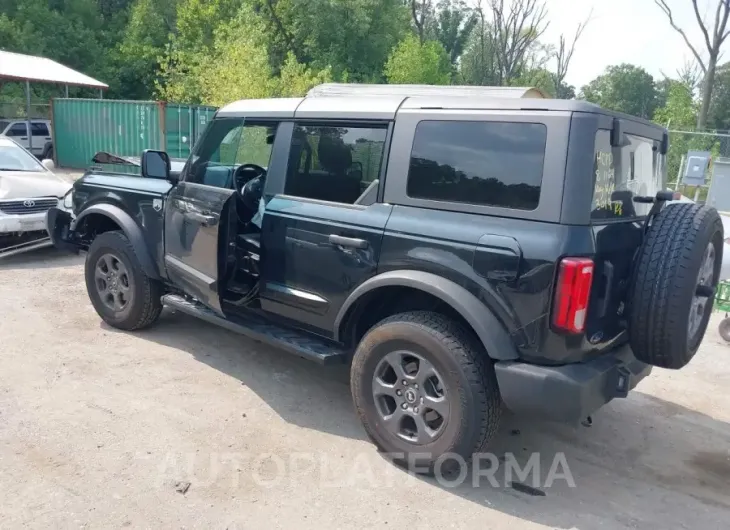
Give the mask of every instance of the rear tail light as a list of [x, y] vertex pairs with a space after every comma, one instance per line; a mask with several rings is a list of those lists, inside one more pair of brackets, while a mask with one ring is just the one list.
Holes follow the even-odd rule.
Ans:
[[556, 294], [553, 307], [552, 323], [554, 328], [570, 333], [578, 334], [584, 331], [594, 269], [594, 264], [591, 259], [583, 258], [565, 258], [560, 262], [556, 290]]

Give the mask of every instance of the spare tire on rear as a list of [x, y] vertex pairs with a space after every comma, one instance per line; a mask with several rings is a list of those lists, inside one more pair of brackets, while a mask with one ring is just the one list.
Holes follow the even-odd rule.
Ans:
[[690, 203], [668, 204], [653, 220], [637, 257], [628, 299], [629, 311], [628, 319], [630, 343], [636, 359], [658, 367], [678, 369], [686, 365], [695, 354], [704, 336], [711, 313], [722, 260], [723, 244], [723, 225], [718, 212], [713, 208]]

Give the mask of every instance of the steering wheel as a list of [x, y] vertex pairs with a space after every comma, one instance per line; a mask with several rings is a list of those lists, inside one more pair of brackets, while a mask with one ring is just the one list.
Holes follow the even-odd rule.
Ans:
[[258, 211], [259, 201], [262, 195], [266, 177], [266, 170], [262, 167], [255, 164], [242, 164], [236, 171], [234, 175], [235, 188], [237, 199], [237, 215], [240, 223], [247, 224]]
[[236, 192], [240, 195], [242, 192], [244, 186], [250, 181], [259, 177], [265, 178], [266, 173], [266, 169], [256, 164], [250, 163], [246, 163], [237, 168], [234, 174], [233, 179]]

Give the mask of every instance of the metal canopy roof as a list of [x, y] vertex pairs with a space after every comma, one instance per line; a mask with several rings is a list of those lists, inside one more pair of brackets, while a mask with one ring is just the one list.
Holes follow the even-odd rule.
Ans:
[[51, 83], [107, 89], [108, 85], [47, 58], [14, 53], [0, 50], [0, 78], [11, 79], [17, 81], [25, 81]]

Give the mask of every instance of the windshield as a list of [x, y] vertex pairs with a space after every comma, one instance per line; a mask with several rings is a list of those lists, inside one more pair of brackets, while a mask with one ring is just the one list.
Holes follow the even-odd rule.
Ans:
[[11, 171], [45, 172], [45, 168], [31, 155], [12, 141], [4, 138], [0, 138], [0, 170]]
[[10, 121], [4, 120], [0, 120], [0, 134], [2, 134], [10, 123]]
[[231, 188], [234, 171], [243, 164], [254, 164], [266, 169], [268, 165], [272, 150], [273, 139], [276, 129], [274, 125], [247, 122], [242, 118], [224, 118], [211, 121], [202, 139], [196, 146], [185, 176], [184, 181], [225, 188]]

